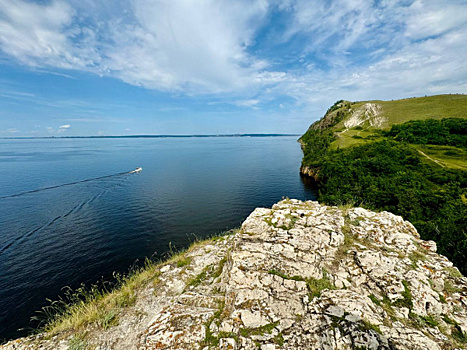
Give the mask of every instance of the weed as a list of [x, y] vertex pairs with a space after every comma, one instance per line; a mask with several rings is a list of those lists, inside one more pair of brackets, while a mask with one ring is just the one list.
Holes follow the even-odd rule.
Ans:
[[463, 277], [459, 270], [455, 267], [447, 267], [443, 269], [452, 277], [455, 278], [459, 278]]
[[283, 346], [285, 341], [283, 336], [282, 333], [278, 333], [273, 339], [275, 341], [273, 342], [280, 346]]
[[117, 311], [114, 309], [110, 309], [112, 310], [105, 311], [100, 314], [99, 315], [97, 320], [96, 321], [97, 325], [101, 327], [105, 330], [109, 329], [112, 326], [117, 324], [118, 322]]
[[280, 277], [285, 279], [299, 281], [305, 281], [311, 297], [321, 297], [321, 292], [325, 289], [330, 289], [332, 290], [337, 288], [330, 282], [327, 272], [323, 269], [323, 278], [319, 279], [311, 278], [304, 278], [300, 276], [290, 276], [276, 269], [272, 269], [267, 272], [270, 274], [276, 275]]
[[467, 337], [462, 331], [462, 330], [457, 322], [446, 315], [442, 316], [443, 321], [452, 326], [451, 335], [454, 339], [460, 343], [467, 343]]
[[404, 292], [401, 293], [403, 298], [395, 300], [392, 304], [397, 307], [405, 307], [409, 309], [410, 311], [413, 307], [413, 302], [410, 290], [407, 281], [403, 280], [402, 283], [404, 287]]
[[176, 263], [178, 268], [180, 268], [189, 265], [191, 262], [191, 258], [185, 256], [181, 256]]
[[409, 315], [409, 319], [411, 319], [414, 324], [419, 327], [423, 327], [427, 326], [432, 327], [437, 327], [439, 324], [438, 320], [437, 320], [431, 315], [423, 316], [410, 312]]
[[457, 325], [457, 322], [451, 319], [446, 315], [443, 315], [442, 319], [448, 324], [453, 325]]
[[68, 341], [68, 350], [85, 350], [88, 346], [87, 342], [85, 338], [86, 337], [86, 333], [79, 333], [75, 335]]
[[380, 334], [383, 334], [379, 326], [370, 323], [370, 322], [363, 320], [361, 321], [363, 325], [363, 327], [362, 328], [366, 330], [372, 330]]
[[409, 255], [408, 258], [411, 260], [412, 264], [411, 264], [414, 269], [415, 269], [418, 267], [417, 262], [420, 261], [426, 261], [427, 258], [425, 254], [421, 253], [417, 250], [413, 250]]
[[467, 336], [466, 334], [462, 332], [462, 330], [459, 325], [455, 325], [452, 331], [452, 337], [457, 341], [464, 344], [467, 343]]
[[275, 269], [272, 269], [268, 271], [269, 274], [276, 275], [284, 279], [299, 281], [305, 281], [305, 279], [303, 277], [299, 276], [289, 276], [284, 273], [280, 271]]
[[381, 306], [381, 302], [380, 301], [375, 295], [371, 294], [372, 295], [369, 295], [370, 300], [375, 304], [379, 306]]
[[443, 294], [442, 293], [438, 293], [441, 304], [442, 303], [446, 304], [447, 302]]
[[208, 271], [211, 266], [206, 266], [199, 274], [191, 279], [187, 284], [187, 286], [191, 286], [195, 287], [199, 285], [208, 278]]
[[444, 286], [444, 290], [448, 293], [450, 294], [459, 292], [462, 290], [456, 286], [449, 280], [445, 280]]
[[306, 279], [307, 286], [309, 290], [311, 297], [320, 297], [323, 290], [328, 289], [333, 290], [337, 288], [331, 283], [331, 282], [328, 277], [327, 273], [323, 270], [323, 278], [319, 279], [316, 279], [312, 278]]
[[212, 274], [212, 277], [215, 278], [219, 277], [221, 275], [224, 266], [227, 261], [227, 256], [225, 256], [220, 260], [219, 264], [215, 270]]
[[253, 335], [260, 335], [267, 334], [265, 333], [271, 334], [273, 330], [279, 323], [279, 321], [276, 322], [267, 324], [263, 326], [255, 328], [241, 328], [240, 331], [240, 335], [244, 337], [249, 337]]
[[212, 334], [210, 327], [211, 323], [215, 321], [219, 324], [223, 311], [224, 313], [225, 302], [223, 299], [219, 304], [218, 309], [213, 315], [205, 324], [205, 338], [203, 344], [210, 347], [215, 347], [219, 345], [220, 339], [225, 338], [234, 338], [237, 342], [239, 341], [238, 337], [235, 333], [229, 332], [219, 332], [216, 336]]

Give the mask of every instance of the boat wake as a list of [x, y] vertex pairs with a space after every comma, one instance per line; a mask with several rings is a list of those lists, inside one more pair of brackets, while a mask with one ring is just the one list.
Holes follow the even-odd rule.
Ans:
[[[10, 241], [0, 248], [0, 254], [5, 252], [13, 246], [20, 244], [32, 236], [40, 233], [57, 223], [60, 219], [65, 218], [72, 214], [76, 214], [83, 209], [84, 206], [92, 203], [108, 192], [119, 184], [113, 184], [115, 185], [105, 189], [92, 197], [81, 202], [73, 207], [72, 209], [65, 213], [57, 216], [40, 226], [28, 231], [21, 235], [14, 238]], [[70, 183], [48, 187], [36, 190], [28, 191], [12, 195], [1, 197], [0, 198], [1, 199], [16, 197], [28, 194], [40, 192], [46, 190], [84, 183], [97, 180], [113, 178], [116, 177], [141, 172], [142, 168], [137, 168], [132, 171], [114, 174]]]
[[121, 176], [127, 175], [135, 173], [140, 173], [143, 169], [139, 167], [132, 171], [125, 172], [109, 175], [94, 178], [82, 180], [74, 182], [63, 184], [51, 186], [33, 190], [22, 192], [15, 194], [3, 196], [0, 196], [0, 200], [5, 199], [17, 197], [25, 195], [39, 192], [52, 189], [75, 185], [88, 182], [104, 179]]

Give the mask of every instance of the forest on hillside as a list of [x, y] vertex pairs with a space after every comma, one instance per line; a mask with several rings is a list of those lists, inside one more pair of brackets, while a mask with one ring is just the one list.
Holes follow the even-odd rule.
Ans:
[[423, 240], [435, 240], [438, 245], [438, 252], [448, 257], [463, 273], [467, 274], [467, 183], [467, 171], [443, 167], [424, 158], [414, 145], [429, 145], [450, 146], [449, 152], [454, 153], [467, 151], [467, 119], [447, 118], [439, 120], [410, 121], [404, 124], [394, 125], [387, 131], [380, 131], [378, 141], [341, 149], [331, 149], [331, 143], [337, 138], [330, 128], [322, 130], [310, 130], [301, 139], [304, 151], [303, 165], [314, 168], [317, 174], [318, 200], [330, 205], [340, 205], [350, 203], [374, 210], [385, 210], [401, 216], [415, 225]]

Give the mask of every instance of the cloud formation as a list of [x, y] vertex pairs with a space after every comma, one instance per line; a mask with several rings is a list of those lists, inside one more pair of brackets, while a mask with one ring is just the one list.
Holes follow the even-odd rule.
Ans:
[[175, 1], [153, 0], [114, 1], [64, 0], [36, 3], [24, 0], [0, 0], [0, 48], [4, 54], [22, 64], [52, 70], [56, 68], [84, 71], [119, 79], [127, 83], [145, 88], [191, 95], [214, 94], [228, 95], [235, 106], [255, 108], [262, 103], [285, 95], [302, 104], [326, 98], [358, 98], [383, 97], [399, 89], [399, 95], [452, 92], [466, 92], [467, 71], [464, 39], [467, 33], [467, 2], [459, 0], [452, 0], [446, 5], [434, 0], [403, 0], [372, 2], [361, 0], [315, 1], [312, 6], [308, 0], [235, 0], [181, 0]]

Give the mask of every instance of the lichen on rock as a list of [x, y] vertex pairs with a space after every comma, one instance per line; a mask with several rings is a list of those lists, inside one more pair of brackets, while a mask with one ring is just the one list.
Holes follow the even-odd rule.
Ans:
[[[388, 212], [375, 213], [361, 208], [345, 209], [321, 205], [316, 202], [285, 199], [269, 209], [259, 207], [246, 219], [238, 233], [221, 240], [207, 242], [186, 252], [189, 263], [182, 267], [168, 263], [162, 267], [158, 287], [148, 286], [140, 291], [134, 309], [122, 314], [119, 324], [106, 331], [90, 327], [86, 337], [86, 348], [93, 349], [382, 349], [460, 349], [467, 345], [467, 281], [446, 257], [436, 254], [436, 243], [422, 241], [412, 224]], [[65, 338], [46, 339], [33, 337], [8, 343], [0, 349], [67, 348], [72, 335], [67, 334]], [[141, 318], [131, 324], [137, 309]]]

